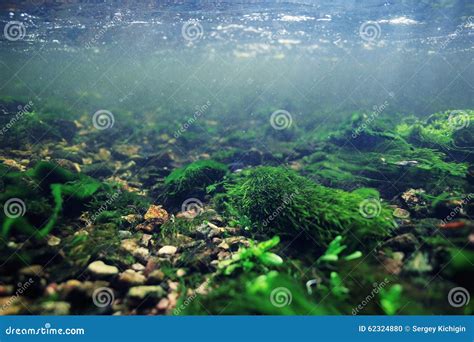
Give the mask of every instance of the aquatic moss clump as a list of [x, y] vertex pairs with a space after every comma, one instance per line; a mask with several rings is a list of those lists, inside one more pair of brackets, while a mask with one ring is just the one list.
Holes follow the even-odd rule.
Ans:
[[471, 126], [474, 119], [474, 111], [470, 110], [453, 110], [440, 113], [436, 113], [432, 115], [425, 121], [418, 120], [414, 118], [406, 118], [403, 123], [399, 124], [396, 128], [396, 132], [413, 144], [417, 146], [427, 147], [437, 149], [444, 151], [450, 151], [449, 155], [458, 160], [464, 161], [465, 160], [472, 161], [471, 151], [474, 146], [474, 134]]
[[177, 201], [181, 201], [189, 197], [195, 196], [199, 197], [205, 194], [206, 187], [219, 181], [224, 177], [228, 170], [226, 165], [212, 160], [200, 160], [192, 163], [184, 167], [176, 169], [165, 178], [165, 192], [166, 200], [172, 202]]
[[[379, 202], [377, 190], [350, 193], [340, 190], [327, 188], [317, 184], [293, 171], [280, 167], [258, 167], [245, 173], [238, 181], [227, 186], [228, 190], [228, 208], [231, 214], [237, 217], [246, 217], [258, 232], [271, 235], [276, 234], [283, 236], [298, 237], [309, 237], [323, 248], [338, 235], [348, 230], [357, 237], [359, 241], [370, 244], [379, 238], [386, 236], [393, 226], [390, 211]], [[375, 211], [368, 214], [364, 211], [368, 209]]]

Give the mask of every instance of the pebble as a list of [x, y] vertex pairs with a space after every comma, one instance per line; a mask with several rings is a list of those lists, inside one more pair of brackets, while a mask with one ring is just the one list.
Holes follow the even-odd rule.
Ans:
[[133, 301], [137, 301], [139, 303], [143, 302], [146, 299], [150, 300], [163, 298], [162, 297], [166, 294], [162, 287], [157, 285], [143, 285], [141, 286], [135, 286], [130, 288], [127, 294], [127, 298]]
[[419, 244], [419, 243], [415, 236], [411, 233], [405, 233], [407, 234], [402, 234], [394, 237], [388, 240], [384, 243], [384, 245], [392, 248], [397, 251], [409, 252], [413, 252]]
[[55, 236], [51, 235], [48, 237], [47, 244], [52, 247], [59, 245], [61, 243], [61, 239]]
[[141, 272], [145, 270], [145, 266], [139, 263], [134, 263], [131, 267], [132, 269], [136, 271]]
[[152, 221], [155, 223], [161, 224], [167, 222], [169, 218], [169, 215], [165, 209], [163, 209], [161, 205], [151, 205], [145, 214], [144, 219], [147, 221]]
[[129, 231], [123, 230], [119, 230], [118, 233], [119, 238], [122, 239], [126, 239], [131, 237], [132, 235], [133, 234]]
[[93, 275], [99, 278], [102, 278], [114, 276], [118, 274], [119, 273], [119, 269], [115, 266], [108, 265], [104, 263], [105, 262], [98, 260], [100, 261], [95, 261], [90, 264], [87, 268], [88, 271]]
[[147, 248], [143, 247], [139, 247], [132, 253], [134, 257], [143, 262], [146, 263], [149, 257], [150, 253], [150, 252]]
[[165, 274], [160, 270], [153, 270], [148, 276], [148, 278], [147, 283], [152, 284], [161, 283], [165, 278]]
[[118, 280], [122, 283], [128, 286], [135, 286], [142, 285], [146, 282], [146, 277], [138, 272], [135, 271], [131, 269], [127, 269], [127, 270], [120, 274]]
[[24, 267], [19, 270], [19, 274], [24, 276], [35, 277], [40, 277], [45, 274], [44, 273], [43, 267], [40, 265], [29, 265], [31, 266]]
[[158, 254], [159, 255], [172, 255], [176, 254], [177, 250], [177, 247], [168, 245], [167, 246], [163, 246], [163, 247], [159, 249]]

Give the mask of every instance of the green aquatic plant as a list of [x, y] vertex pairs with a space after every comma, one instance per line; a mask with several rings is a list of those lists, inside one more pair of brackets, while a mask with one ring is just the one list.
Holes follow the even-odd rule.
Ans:
[[[318, 258], [318, 263], [327, 262], [334, 262], [339, 260], [339, 255], [348, 247], [342, 244], [343, 237], [339, 234], [328, 246], [325, 252], [322, 256]], [[354, 260], [362, 256], [362, 252], [356, 251], [342, 258], [347, 261]]]
[[226, 165], [210, 160], [200, 160], [192, 163], [184, 167], [176, 169], [166, 177], [164, 183], [165, 187], [164, 192], [164, 196], [171, 201], [181, 201], [189, 197], [196, 196], [202, 196], [205, 192], [206, 187], [221, 180], [226, 174], [228, 170]]
[[243, 216], [249, 219], [255, 231], [265, 234], [274, 234], [293, 237], [303, 237], [307, 235], [320, 246], [325, 248], [335, 237], [348, 229], [361, 241], [371, 244], [380, 238], [385, 237], [393, 226], [393, 222], [390, 211], [378, 201], [377, 206], [377, 214], [367, 219], [359, 209], [366, 199], [359, 194], [346, 192], [341, 190], [327, 188], [317, 184], [291, 170], [281, 167], [259, 167], [245, 172], [236, 182], [228, 185], [228, 198], [227, 207], [230, 214], [238, 217]]
[[407, 119], [396, 127], [396, 132], [413, 144], [417, 146], [432, 148], [442, 151], [450, 151], [449, 155], [461, 160], [467, 159], [472, 161], [471, 150], [474, 146], [474, 134], [472, 128], [469, 127], [474, 120], [474, 110], [451, 110], [444, 112], [432, 114], [426, 121], [421, 120]]
[[39, 162], [35, 167], [23, 173], [19, 172], [6, 172], [2, 179], [5, 185], [5, 192], [0, 196], [0, 200], [5, 203], [12, 197], [24, 206], [24, 216], [18, 215], [10, 215], [10, 217], [3, 217], [2, 230], [2, 235], [7, 238], [13, 230], [33, 235], [37, 238], [44, 238], [52, 231], [65, 208], [73, 212], [79, 208], [78, 204], [86, 203], [101, 187], [101, 183], [89, 177], [68, 171], [52, 163], [44, 162]]
[[279, 244], [280, 239], [277, 235], [270, 240], [258, 243], [251, 241], [249, 248], [241, 247], [238, 252], [233, 255], [231, 259], [221, 261], [218, 266], [222, 270], [224, 275], [229, 275], [241, 268], [244, 272], [248, 272], [260, 266], [264, 268], [269, 267], [278, 266], [283, 264], [283, 260], [280, 256], [268, 251]]
[[294, 279], [277, 271], [272, 271], [266, 274], [258, 275], [245, 273], [236, 279], [226, 278], [225, 283], [215, 284], [208, 295], [198, 295], [194, 301], [180, 313], [184, 315], [287, 315], [318, 315], [339, 314], [340, 310], [328, 302], [317, 304], [308, 295], [305, 288]]
[[401, 296], [403, 289], [400, 284], [395, 284], [388, 289], [381, 288], [379, 293], [380, 299], [380, 303], [383, 310], [387, 315], [395, 315], [402, 306]]

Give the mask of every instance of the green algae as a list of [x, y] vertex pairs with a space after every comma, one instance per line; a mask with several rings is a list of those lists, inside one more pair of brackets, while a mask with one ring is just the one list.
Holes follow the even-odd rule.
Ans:
[[176, 169], [167, 176], [164, 181], [164, 190], [163, 192], [166, 200], [173, 202], [181, 202], [187, 198], [195, 196], [202, 197], [206, 192], [206, 187], [215, 183], [222, 179], [224, 177], [228, 170], [226, 165], [212, 160], [200, 160], [192, 163], [184, 167]]
[[373, 242], [388, 235], [393, 225], [390, 212], [375, 198], [378, 214], [370, 219], [363, 216], [359, 209], [367, 199], [356, 192], [351, 193], [340, 190], [331, 189], [318, 185], [290, 170], [280, 167], [259, 167], [248, 171], [236, 183], [228, 185], [229, 213], [247, 217], [257, 231], [266, 234], [274, 234], [293, 237], [309, 237], [322, 247], [326, 246], [338, 235], [349, 230], [361, 241], [368, 242]]

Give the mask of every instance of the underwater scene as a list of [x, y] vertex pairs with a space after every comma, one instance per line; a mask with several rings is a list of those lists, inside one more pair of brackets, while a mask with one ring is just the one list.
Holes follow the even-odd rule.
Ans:
[[391, 0], [213, 1], [3, 0], [0, 4], [0, 306], [0, 315], [473, 315], [474, 235], [474, 2], [466, 0]]

